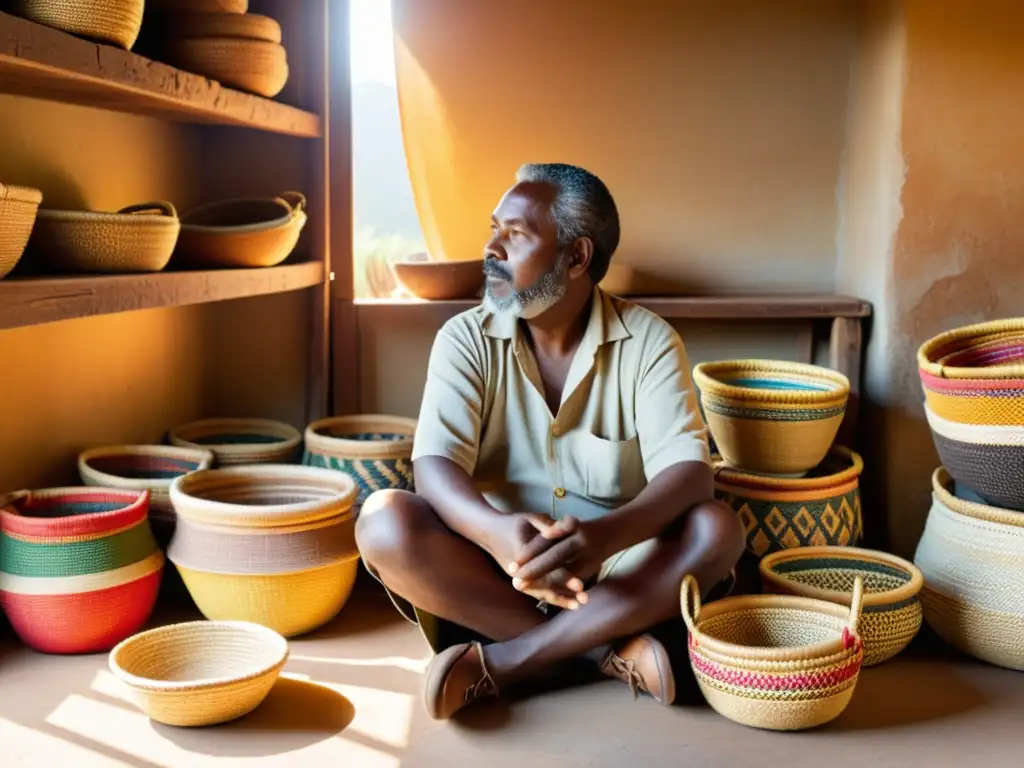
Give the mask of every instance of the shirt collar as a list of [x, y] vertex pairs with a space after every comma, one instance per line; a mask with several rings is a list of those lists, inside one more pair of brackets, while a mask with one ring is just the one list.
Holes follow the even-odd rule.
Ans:
[[[581, 344], [581, 348], [595, 349], [606, 343], [629, 338], [630, 334], [623, 323], [612, 297], [595, 285], [588, 321]], [[519, 327], [518, 319], [514, 315], [488, 313], [482, 323], [484, 334], [492, 338], [511, 340], [517, 335]]]

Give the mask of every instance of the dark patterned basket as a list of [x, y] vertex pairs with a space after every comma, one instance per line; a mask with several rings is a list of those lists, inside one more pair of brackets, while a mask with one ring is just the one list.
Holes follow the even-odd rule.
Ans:
[[385, 489], [414, 490], [411, 456], [416, 424], [415, 419], [386, 415], [367, 414], [327, 418], [311, 423], [306, 429], [303, 463], [309, 466], [327, 468], [345, 472], [355, 480], [359, 488], [356, 504], [361, 505], [372, 492]]

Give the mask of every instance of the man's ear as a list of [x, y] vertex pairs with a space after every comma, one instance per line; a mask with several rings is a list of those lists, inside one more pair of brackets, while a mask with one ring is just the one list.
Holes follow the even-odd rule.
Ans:
[[592, 260], [594, 247], [591, 239], [587, 237], [580, 237], [573, 242], [570, 252], [570, 259], [568, 275], [573, 278], [580, 277], [588, 273], [590, 264]]

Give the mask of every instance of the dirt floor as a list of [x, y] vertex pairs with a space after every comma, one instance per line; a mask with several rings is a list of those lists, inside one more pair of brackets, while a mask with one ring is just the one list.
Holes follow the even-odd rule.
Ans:
[[[363, 582], [336, 622], [314, 634], [294, 641], [284, 676], [259, 710], [232, 724], [204, 729], [177, 729], [153, 723], [126, 701], [103, 656], [49, 657], [27, 650], [8, 634], [0, 642], [0, 766], [146, 767], [199, 768], [206, 766], [359, 766], [389, 768], [420, 766], [558, 767], [591, 766], [787, 766], [1007, 766], [1024, 764], [1024, 675], [967, 660], [936, 646], [928, 635], [899, 658], [862, 673], [852, 703], [837, 721], [817, 731], [791, 734], [761, 732], [734, 724], [709, 710], [684, 674], [678, 705], [665, 709], [646, 697], [633, 701], [626, 685], [612, 680], [578, 681], [555, 690], [489, 703], [457, 722], [435, 723], [423, 713], [419, 690], [428, 652], [416, 630], [398, 616], [374, 584]], [[196, 617], [160, 608], [153, 623]]]

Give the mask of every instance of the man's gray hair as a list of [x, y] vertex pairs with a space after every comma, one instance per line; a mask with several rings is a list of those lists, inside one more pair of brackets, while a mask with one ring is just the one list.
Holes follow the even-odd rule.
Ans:
[[605, 184], [595, 175], [580, 167], [558, 163], [536, 163], [523, 165], [516, 174], [517, 182], [552, 184], [558, 191], [552, 207], [552, 213], [557, 229], [560, 248], [565, 248], [581, 237], [588, 237], [593, 243], [593, 256], [588, 272], [595, 285], [603, 279], [620, 240], [620, 226], [616, 204]]

